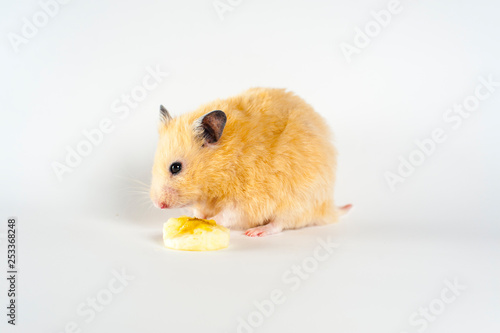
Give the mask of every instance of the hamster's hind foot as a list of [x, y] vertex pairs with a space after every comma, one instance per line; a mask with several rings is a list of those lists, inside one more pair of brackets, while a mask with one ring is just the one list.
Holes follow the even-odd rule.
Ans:
[[282, 227], [273, 222], [272, 222], [265, 225], [252, 228], [246, 230], [244, 234], [250, 237], [261, 237], [276, 234], [282, 231]]

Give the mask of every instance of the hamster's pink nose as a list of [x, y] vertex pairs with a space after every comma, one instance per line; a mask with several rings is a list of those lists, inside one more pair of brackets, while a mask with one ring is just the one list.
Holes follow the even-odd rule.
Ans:
[[155, 201], [157, 200], [153, 201], [155, 207], [156, 206], [157, 208], [164, 209], [169, 208], [169, 204], [168, 206], [165, 202]]

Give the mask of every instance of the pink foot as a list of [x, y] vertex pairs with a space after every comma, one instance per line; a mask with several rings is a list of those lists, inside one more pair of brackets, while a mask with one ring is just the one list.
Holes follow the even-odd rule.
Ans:
[[282, 231], [282, 228], [278, 226], [273, 223], [269, 223], [267, 224], [262, 226], [251, 228], [247, 230], [246, 230], [244, 234], [250, 237], [261, 237], [270, 235], [278, 233]]

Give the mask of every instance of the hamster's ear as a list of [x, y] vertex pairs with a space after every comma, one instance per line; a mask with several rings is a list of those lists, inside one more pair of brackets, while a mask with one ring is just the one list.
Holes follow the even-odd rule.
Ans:
[[217, 143], [221, 137], [227, 120], [226, 114], [220, 110], [215, 110], [208, 113], [196, 120], [194, 124], [195, 133], [204, 139], [206, 143], [211, 144]]
[[163, 105], [160, 105], [160, 121], [164, 123], [165, 124], [167, 124], [172, 118], [168, 111], [167, 110]]

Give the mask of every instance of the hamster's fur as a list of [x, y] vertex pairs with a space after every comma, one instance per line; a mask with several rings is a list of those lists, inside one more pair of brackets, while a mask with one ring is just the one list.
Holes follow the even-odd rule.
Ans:
[[202, 218], [213, 218], [219, 224], [236, 229], [245, 229], [248, 236], [263, 236], [279, 232], [285, 229], [294, 229], [312, 225], [321, 225], [337, 221], [338, 217], [350, 209], [350, 204], [339, 209], [334, 205], [333, 190], [337, 160], [329, 129], [324, 119], [309, 105], [294, 93], [281, 89], [253, 88], [233, 97], [205, 104], [193, 112], [174, 118], [162, 107], [159, 131], [159, 141], [152, 173], [151, 197], [156, 206], [162, 208], [194, 207], [194, 216]]

